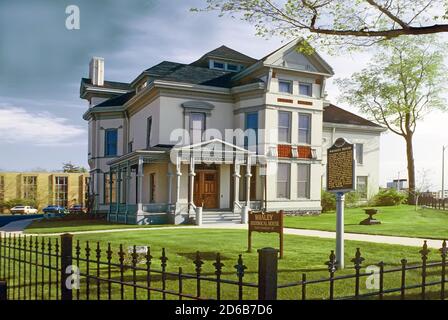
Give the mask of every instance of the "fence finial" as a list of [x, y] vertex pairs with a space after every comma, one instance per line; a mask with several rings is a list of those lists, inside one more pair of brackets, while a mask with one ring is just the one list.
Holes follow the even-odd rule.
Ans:
[[428, 248], [427, 241], [425, 240], [423, 245], [422, 250], [419, 251], [419, 252], [422, 256], [422, 260], [426, 260], [428, 255], [430, 252], [430, 250]]
[[445, 239], [442, 244], [442, 248], [440, 250], [439, 248], [439, 252], [441, 253], [442, 258], [446, 258], [448, 252], [447, 243]]
[[325, 264], [328, 266], [328, 270], [330, 273], [334, 273], [336, 271], [337, 267], [336, 257], [335, 254], [334, 250], [331, 250], [331, 251], [329, 258], [329, 262], [328, 260]]
[[362, 263], [365, 259], [361, 256], [360, 248], [357, 248], [356, 251], [355, 257], [351, 260], [354, 264], [355, 265], [355, 269], [359, 269], [360, 268]]
[[237, 276], [242, 278], [244, 276], [245, 270], [248, 268], [243, 264], [242, 254], [239, 254], [239, 257], [237, 263], [234, 267], [235, 268], [237, 272]]
[[198, 275], [200, 275], [202, 268], [202, 266], [204, 263], [201, 259], [199, 250], [198, 252], [197, 250], [194, 262], [195, 266], [196, 266], [195, 270]]
[[224, 265], [221, 261], [221, 257], [220, 253], [217, 253], [216, 258], [216, 262], [212, 264], [215, 268], [216, 269], [215, 273], [218, 277], [219, 276], [222, 274], [222, 268]]

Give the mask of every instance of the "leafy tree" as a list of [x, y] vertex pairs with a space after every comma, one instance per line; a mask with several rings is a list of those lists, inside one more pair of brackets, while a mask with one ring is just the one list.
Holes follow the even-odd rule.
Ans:
[[63, 172], [66, 173], [86, 173], [87, 171], [87, 169], [83, 167], [77, 166], [73, 164], [70, 162], [63, 164]]
[[418, 40], [414, 37], [402, 37], [383, 44], [376, 55], [368, 66], [360, 72], [353, 74], [351, 78], [337, 81], [342, 94], [342, 100], [347, 102], [351, 105], [357, 107], [364, 113], [368, 114], [379, 124], [385, 126], [393, 133], [402, 137], [406, 144], [407, 167], [409, 183], [409, 203], [414, 205], [415, 193], [415, 172], [413, 139], [416, 131], [417, 124], [431, 110], [444, 108], [444, 101], [441, 94], [447, 79], [446, 72], [443, 62], [445, 46], [438, 43], [434, 37], [420, 38]]
[[444, 32], [448, 32], [448, 0], [305, 0], [205, 0], [205, 6], [200, 9], [191, 9], [195, 11], [220, 11], [220, 16], [228, 14], [233, 17], [238, 15], [255, 26], [258, 34], [263, 36], [270, 35], [279, 35], [285, 37], [304, 37], [308, 40], [320, 41], [324, 44], [340, 44], [352, 46], [369, 45], [382, 40], [394, 38], [403, 35], [423, 35]]

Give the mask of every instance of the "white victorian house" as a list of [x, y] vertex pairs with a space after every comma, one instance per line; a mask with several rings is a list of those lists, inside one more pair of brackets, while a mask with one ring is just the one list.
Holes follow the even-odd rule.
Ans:
[[165, 61], [144, 71], [131, 83], [104, 81], [104, 59], [93, 58], [90, 65], [90, 77], [81, 81], [81, 98], [89, 101], [89, 108], [83, 117], [88, 122], [89, 134], [88, 155], [91, 177], [91, 189], [95, 198], [94, 210], [107, 213], [109, 220], [133, 224], [183, 223], [193, 219], [196, 208], [204, 208], [203, 221], [240, 221], [247, 209], [284, 210], [292, 213], [321, 212], [321, 191], [325, 186], [325, 150], [339, 137], [343, 136], [357, 144], [358, 173], [357, 182], [359, 190], [366, 199], [377, 192], [379, 169], [379, 138], [384, 129], [369, 121], [330, 104], [325, 99], [325, 83], [333, 74], [332, 68], [316, 53], [307, 57], [297, 51], [298, 40], [290, 43], [261, 59], [255, 59], [224, 46], [207, 53], [194, 63], [186, 64]]

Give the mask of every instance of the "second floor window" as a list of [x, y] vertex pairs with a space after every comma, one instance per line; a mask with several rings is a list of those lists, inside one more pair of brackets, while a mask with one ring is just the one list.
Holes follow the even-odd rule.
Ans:
[[291, 113], [289, 112], [279, 112], [278, 117], [278, 141], [281, 142], [286, 143], [290, 143], [291, 141], [290, 128], [291, 130]]
[[299, 114], [299, 143], [302, 144], [311, 144], [311, 115], [309, 114]]
[[363, 144], [358, 143], [356, 145], [355, 143], [355, 148], [356, 156], [355, 154], [356, 158], [357, 164], [363, 164], [363, 160], [364, 146]]
[[152, 117], [149, 117], [147, 120], [147, 148], [148, 150], [151, 146], [151, 139], [152, 123]]
[[37, 198], [37, 177], [35, 176], [25, 176], [23, 182], [23, 195], [24, 199], [36, 200]]
[[106, 157], [110, 157], [117, 156], [118, 135], [118, 130], [116, 129], [107, 129], [105, 132], [105, 155]]
[[282, 93], [287, 93], [291, 94], [293, 92], [292, 89], [292, 83], [291, 81], [283, 80], [279, 80], [279, 92]]
[[259, 113], [256, 112], [252, 113], [247, 113], [245, 117], [245, 126], [246, 134], [244, 143], [244, 147], [249, 150], [251, 151], [255, 151], [255, 153], [257, 149], [256, 149], [258, 142], [258, 114]]
[[201, 142], [202, 141], [202, 137], [205, 130], [205, 114], [203, 113], [191, 113], [190, 116], [190, 139], [192, 144]]
[[312, 96], [312, 84], [308, 83], [299, 83], [299, 94], [305, 96]]

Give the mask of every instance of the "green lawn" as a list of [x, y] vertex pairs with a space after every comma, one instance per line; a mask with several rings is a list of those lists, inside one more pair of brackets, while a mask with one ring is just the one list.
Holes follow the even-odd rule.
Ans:
[[[107, 244], [110, 243], [113, 253], [112, 262], [118, 263], [118, 248], [121, 243], [126, 252], [134, 245], [151, 247], [152, 265], [151, 287], [161, 289], [163, 280], [157, 270], [161, 270], [160, 263], [161, 252], [164, 247], [168, 258], [167, 271], [175, 274], [166, 277], [166, 288], [175, 292], [179, 291], [178, 268], [182, 267], [184, 273], [195, 274], [194, 260], [197, 251], [201, 251], [203, 276], [215, 278], [214, 264], [217, 251], [221, 253], [222, 262], [224, 265], [222, 279], [237, 280], [234, 267], [240, 253], [246, 266], [244, 282], [257, 283], [258, 259], [257, 249], [270, 246], [278, 247], [278, 239], [277, 235], [254, 233], [253, 238], [254, 253], [247, 253], [247, 232], [243, 230], [193, 229], [154, 230], [147, 232], [129, 232], [74, 235], [74, 244], [79, 240], [81, 257], [85, 257], [85, 248], [87, 240], [90, 246], [90, 258], [89, 269], [92, 276], [97, 274], [96, 254], [97, 242], [101, 245], [101, 261], [106, 261]], [[285, 258], [279, 262], [279, 284], [300, 281], [304, 272], [309, 280], [321, 279], [329, 276], [326, 264], [330, 252], [334, 247], [334, 240], [328, 239], [285, 235]], [[365, 267], [384, 261], [386, 269], [399, 267], [401, 258], [407, 258], [409, 264], [420, 263], [419, 248], [350, 241], [346, 241], [346, 270], [338, 271], [336, 275], [353, 274], [354, 270], [351, 260], [359, 246], [365, 259], [361, 272], [365, 272]], [[85, 276], [87, 267], [85, 262], [80, 261], [79, 265], [83, 275], [81, 283], [80, 298], [86, 300], [86, 287], [90, 285], [90, 299], [96, 299], [97, 287], [95, 278], [90, 279], [88, 285]], [[329, 283], [324, 284], [309, 284], [306, 291], [308, 299], [328, 299]], [[346, 279], [335, 282], [336, 297], [354, 295], [354, 279]], [[279, 299], [300, 299], [301, 287], [296, 286], [292, 288], [283, 288], [278, 291]], [[385, 274], [384, 289], [400, 287], [401, 272]], [[202, 280], [201, 284], [202, 298], [216, 298], [216, 284]], [[222, 299], [238, 299], [238, 290], [236, 285], [222, 284]], [[146, 265], [144, 261], [138, 266], [144, 269], [135, 273], [136, 283], [144, 287], [147, 283]], [[183, 280], [183, 292], [195, 295], [197, 287], [195, 279]], [[408, 271], [406, 278], [408, 285], [420, 283], [421, 275], [419, 270]], [[440, 279], [440, 269], [428, 268], [428, 282]], [[244, 288], [244, 299], [257, 299], [257, 288]], [[120, 284], [113, 283], [111, 289], [113, 298], [120, 298]], [[427, 288], [428, 295], [436, 298], [440, 291], [439, 286]], [[130, 283], [134, 280], [132, 270], [126, 268], [123, 279]], [[120, 280], [119, 268], [115, 266], [111, 268], [112, 280]], [[100, 278], [107, 279], [107, 265], [99, 265]], [[138, 299], [147, 299], [147, 291], [140, 287], [136, 293]], [[100, 293], [102, 299], [107, 298], [107, 283], [102, 282]], [[125, 286], [125, 299], [133, 299], [133, 288]], [[419, 289], [412, 289], [407, 292], [408, 298], [418, 298]], [[428, 262], [439, 260], [439, 253], [432, 249]], [[372, 292], [366, 288], [365, 278], [360, 281], [361, 293]], [[161, 299], [161, 293], [152, 292], [151, 299]], [[399, 298], [396, 293], [385, 297], [393, 299]], [[74, 248], [74, 263], [76, 264], [76, 248]], [[176, 299], [178, 297], [167, 295], [167, 299]], [[55, 296], [55, 286], [51, 294]], [[45, 283], [49, 277], [45, 274]], [[131, 259], [127, 253], [126, 260]], [[50, 294], [46, 288], [45, 295]]]
[[[364, 226], [358, 224], [367, 217], [362, 208], [345, 209], [345, 231], [351, 233], [357, 233], [417, 237], [432, 239], [444, 239], [448, 238], [448, 212], [431, 209], [420, 209], [416, 212], [414, 206], [403, 205], [395, 207], [379, 207], [379, 213], [375, 218], [381, 221], [381, 225]], [[336, 214], [333, 212], [315, 216], [285, 217], [285, 227], [291, 228], [310, 229], [329, 231], [335, 231], [336, 223]]]
[[[80, 220], [58, 219], [50, 219], [48, 220], [44, 219], [34, 221], [25, 229], [25, 233], [30, 234], [47, 234], [56, 233], [75, 232], [84, 231], [107, 230], [119, 229], [140, 228], [149, 228], [160, 227], [160, 225], [148, 225], [142, 226], [121, 224], [110, 222], [103, 220]], [[168, 225], [162, 225], [166, 227]]]

